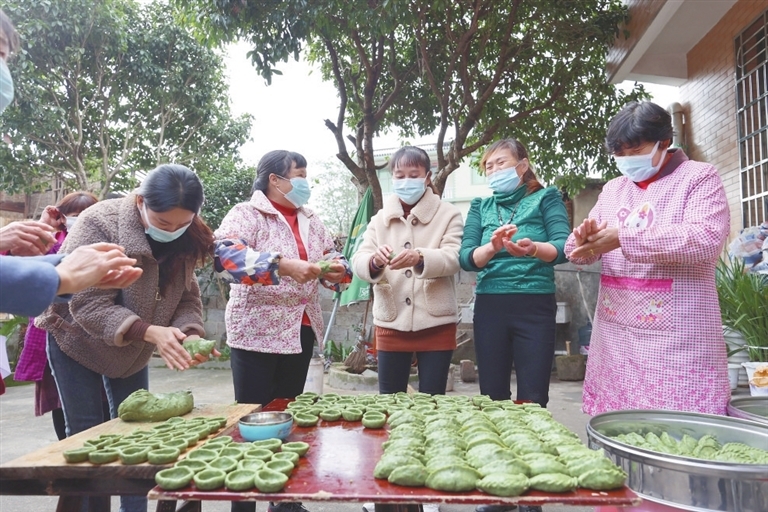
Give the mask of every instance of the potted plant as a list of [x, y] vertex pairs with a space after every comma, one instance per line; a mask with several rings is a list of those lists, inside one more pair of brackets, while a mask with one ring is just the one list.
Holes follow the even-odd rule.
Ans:
[[723, 326], [741, 334], [745, 342], [743, 349], [729, 346], [729, 356], [744, 349], [749, 357], [749, 361], [753, 363], [768, 363], [768, 277], [761, 274], [746, 272], [745, 263], [739, 258], [727, 259], [721, 258], [718, 264], [716, 274], [716, 285]]

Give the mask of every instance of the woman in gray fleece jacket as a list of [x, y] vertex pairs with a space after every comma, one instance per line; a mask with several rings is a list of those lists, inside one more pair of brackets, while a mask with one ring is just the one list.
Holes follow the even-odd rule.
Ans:
[[[99, 242], [110, 242], [123, 246], [126, 254], [137, 260], [136, 266], [143, 269], [143, 274], [134, 284], [122, 290], [88, 289], [74, 295], [68, 304], [55, 304], [37, 318], [36, 325], [49, 332], [47, 348], [52, 372], [60, 395], [68, 437], [108, 420], [102, 413], [102, 392], [106, 392], [112, 418], [116, 417], [119, 404], [134, 391], [148, 388], [148, 362], [156, 349], [170, 369], [185, 370], [192, 363], [182, 345], [183, 341], [204, 336], [200, 292], [194, 271], [196, 265], [212, 254], [213, 234], [197, 214], [204, 200], [202, 184], [194, 173], [184, 166], [161, 165], [149, 174], [138, 191], [123, 198], [99, 202], [83, 212], [61, 248], [61, 252], [68, 252], [79, 246]], [[139, 496], [121, 497], [121, 511], [146, 511], [146, 498]]]

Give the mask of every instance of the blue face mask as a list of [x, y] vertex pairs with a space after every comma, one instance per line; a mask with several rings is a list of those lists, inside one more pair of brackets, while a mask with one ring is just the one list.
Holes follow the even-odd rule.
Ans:
[[519, 186], [521, 180], [517, 173], [516, 169], [517, 165], [512, 167], [495, 172], [488, 178], [488, 185], [495, 193], [502, 194], [506, 194], [511, 192]]
[[289, 202], [290, 201], [297, 209], [304, 205], [309, 201], [311, 194], [310, 186], [306, 178], [298, 177], [292, 178], [289, 180], [278, 175], [279, 178], [290, 182], [293, 189], [286, 193], [281, 192]]
[[659, 162], [655, 167], [652, 162], [661, 142], [657, 142], [652, 151], [648, 154], [632, 156], [613, 156], [616, 164], [621, 173], [634, 182], [642, 182], [654, 176], [659, 172], [662, 163], [664, 159], [660, 157]]
[[426, 178], [402, 178], [402, 179], [393, 179], [393, 190], [400, 199], [403, 202], [409, 205], [413, 205], [417, 203], [424, 194], [426, 190]]
[[12, 103], [14, 96], [14, 87], [12, 77], [8, 68], [4, 60], [0, 59], [0, 114]]
[[146, 203], [143, 203], [142, 209], [143, 207], [144, 218], [147, 225], [144, 232], [154, 240], [161, 243], [168, 243], [177, 239], [182, 236], [189, 226], [189, 224], [173, 232], [164, 231], [152, 225], [149, 219], [147, 212]]

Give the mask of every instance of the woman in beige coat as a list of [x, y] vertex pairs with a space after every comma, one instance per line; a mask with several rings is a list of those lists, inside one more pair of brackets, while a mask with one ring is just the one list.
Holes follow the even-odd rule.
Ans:
[[[194, 268], [213, 252], [213, 233], [197, 215], [204, 200], [202, 184], [192, 171], [180, 165], [165, 164], [150, 172], [136, 193], [123, 198], [99, 202], [82, 212], [60, 251], [68, 252], [82, 245], [98, 242], [109, 242], [121, 245], [143, 271], [140, 279], [123, 290], [106, 290], [90, 288], [74, 295], [69, 303], [55, 304], [36, 319], [36, 326], [48, 331], [48, 357], [58, 390], [65, 419], [67, 437], [111, 419], [102, 414], [102, 391], [107, 395], [112, 419], [116, 416], [119, 405], [134, 391], [148, 388], [148, 362], [156, 349], [169, 368], [184, 370], [193, 364], [181, 343], [204, 335], [201, 298]], [[124, 496], [121, 500], [121, 512], [146, 511], [147, 502], [144, 496]]]
[[415, 352], [418, 361], [419, 391], [433, 394], [444, 394], [451, 357], [456, 346], [456, 325], [458, 313], [453, 276], [459, 271], [458, 255], [463, 229], [462, 215], [454, 205], [440, 200], [431, 185], [431, 162], [426, 152], [418, 147], [406, 146], [395, 152], [390, 161], [394, 194], [385, 198], [383, 208], [371, 219], [360, 248], [352, 258], [353, 272], [362, 279], [374, 284], [373, 312], [378, 355], [379, 393], [396, 393], [407, 389], [412, 358]]

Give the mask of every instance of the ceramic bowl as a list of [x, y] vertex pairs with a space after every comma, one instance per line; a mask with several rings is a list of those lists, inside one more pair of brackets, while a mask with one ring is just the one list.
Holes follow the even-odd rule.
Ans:
[[258, 412], [249, 414], [240, 418], [239, 423], [239, 430], [243, 439], [247, 441], [254, 441], [273, 438], [278, 438], [283, 440], [289, 436], [293, 426], [293, 418], [291, 414], [282, 412]]

